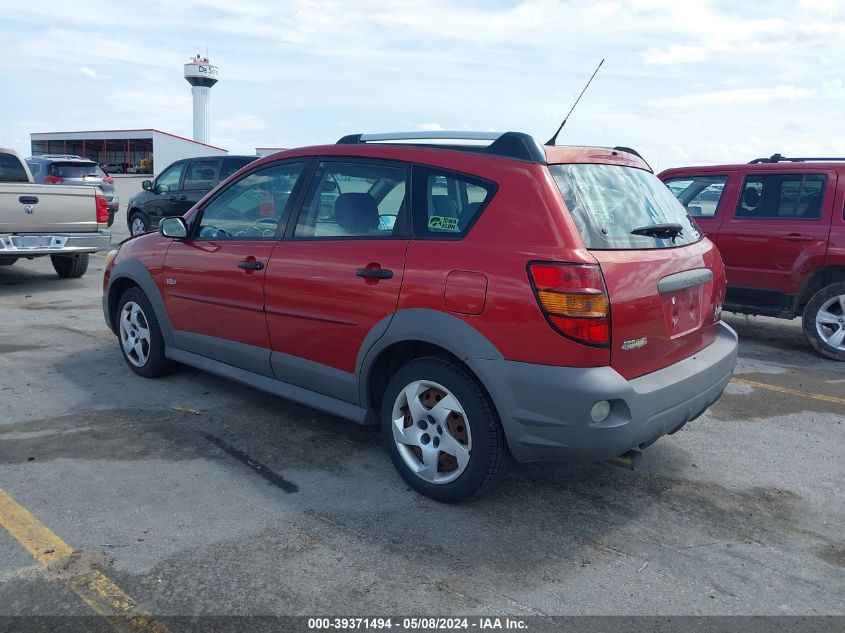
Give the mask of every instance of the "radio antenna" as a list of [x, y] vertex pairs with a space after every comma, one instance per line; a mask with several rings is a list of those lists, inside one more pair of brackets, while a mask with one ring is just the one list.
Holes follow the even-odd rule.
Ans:
[[559, 134], [565, 125], [569, 117], [586, 91], [595, 76], [605, 60], [603, 58], [598, 65], [585, 86], [574, 103], [572, 107], [555, 133], [546, 143], [547, 146], [554, 146]]

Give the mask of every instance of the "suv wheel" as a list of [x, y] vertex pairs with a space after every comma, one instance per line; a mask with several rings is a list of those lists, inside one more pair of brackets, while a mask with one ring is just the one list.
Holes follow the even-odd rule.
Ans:
[[389, 382], [384, 394], [381, 411], [383, 437], [394, 464], [405, 481], [418, 492], [438, 501], [449, 502], [461, 501], [482, 490], [494, 481], [502, 472], [506, 454], [504, 434], [494, 405], [474, 376], [464, 368], [440, 357], [426, 357], [411, 361], [400, 369]]
[[129, 224], [130, 234], [133, 236], [141, 235], [145, 233], [149, 232], [149, 223], [141, 213], [137, 212], [130, 216]]
[[71, 255], [51, 255], [51, 261], [55, 271], [61, 278], [77, 278], [83, 276], [87, 270], [89, 262], [89, 253], [78, 253]]
[[803, 328], [805, 335], [813, 348], [823, 355], [835, 360], [845, 361], [845, 282], [839, 282], [827, 286], [816, 293], [806, 305], [803, 315]]
[[116, 313], [119, 340], [123, 356], [130, 368], [139, 375], [150, 378], [158, 377], [168, 372], [172, 364], [165, 356], [165, 346], [155, 314], [145, 294], [138, 288], [130, 288], [120, 298]]

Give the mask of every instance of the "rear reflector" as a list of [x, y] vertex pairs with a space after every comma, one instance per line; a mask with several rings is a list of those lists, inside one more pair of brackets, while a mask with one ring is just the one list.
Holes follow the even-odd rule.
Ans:
[[569, 338], [588, 345], [605, 347], [609, 345], [610, 335], [609, 300], [599, 266], [593, 265], [554, 263], [533, 263], [528, 266], [529, 275], [538, 302], [549, 324], [560, 333]]
[[95, 195], [96, 203], [96, 210], [97, 222], [102, 224], [108, 223], [109, 219], [108, 202], [105, 197], [100, 195]]

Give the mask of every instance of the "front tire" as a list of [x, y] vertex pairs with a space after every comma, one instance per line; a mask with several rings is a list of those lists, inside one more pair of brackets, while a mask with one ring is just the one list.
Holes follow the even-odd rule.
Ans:
[[821, 354], [834, 360], [845, 361], [845, 282], [838, 282], [827, 286], [815, 293], [805, 307], [802, 319], [802, 324], [805, 336], [812, 347]]
[[135, 212], [130, 215], [128, 226], [131, 236], [137, 236], [149, 232], [150, 228], [149, 222], [141, 212]]
[[383, 396], [381, 416], [383, 438], [392, 461], [402, 477], [417, 492], [441, 502], [460, 502], [482, 491], [494, 482], [502, 473], [506, 457], [505, 439], [497, 411], [483, 387], [467, 369], [447, 359], [438, 357], [424, 357], [412, 361], [400, 368], [389, 382]]
[[165, 357], [165, 346], [159, 325], [152, 306], [143, 291], [136, 287], [128, 289], [119, 299], [115, 315], [121, 352], [127, 364], [136, 374], [149, 378], [159, 377], [169, 372], [173, 364]]
[[89, 263], [89, 253], [77, 253], [72, 255], [51, 255], [51, 261], [55, 271], [62, 278], [78, 278], [82, 276], [86, 273]]

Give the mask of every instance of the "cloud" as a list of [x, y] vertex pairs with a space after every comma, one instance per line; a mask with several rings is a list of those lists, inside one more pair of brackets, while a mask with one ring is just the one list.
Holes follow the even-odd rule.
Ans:
[[647, 64], [676, 64], [695, 63], [707, 60], [710, 55], [707, 49], [702, 46], [691, 46], [673, 45], [666, 48], [649, 47], [643, 55], [643, 61]]
[[437, 123], [422, 123], [415, 126], [415, 130], [416, 129], [423, 131], [444, 131], [445, 128], [441, 125]]
[[845, 5], [842, 0], [800, 0], [800, 4], [802, 7], [809, 8], [829, 16], [834, 16], [843, 11], [843, 5]]
[[99, 79], [99, 76], [96, 71], [88, 67], [83, 66], [79, 68], [80, 74], [91, 79]]
[[268, 127], [266, 120], [262, 116], [248, 114], [244, 114], [221, 120], [215, 123], [215, 126], [225, 130], [236, 131], [255, 131], [262, 130]]
[[648, 101], [648, 105], [666, 108], [687, 108], [697, 106], [717, 106], [753, 103], [768, 103], [785, 100], [790, 101], [814, 98], [818, 92], [815, 88], [800, 88], [790, 84], [771, 88], [745, 88], [690, 94]]

